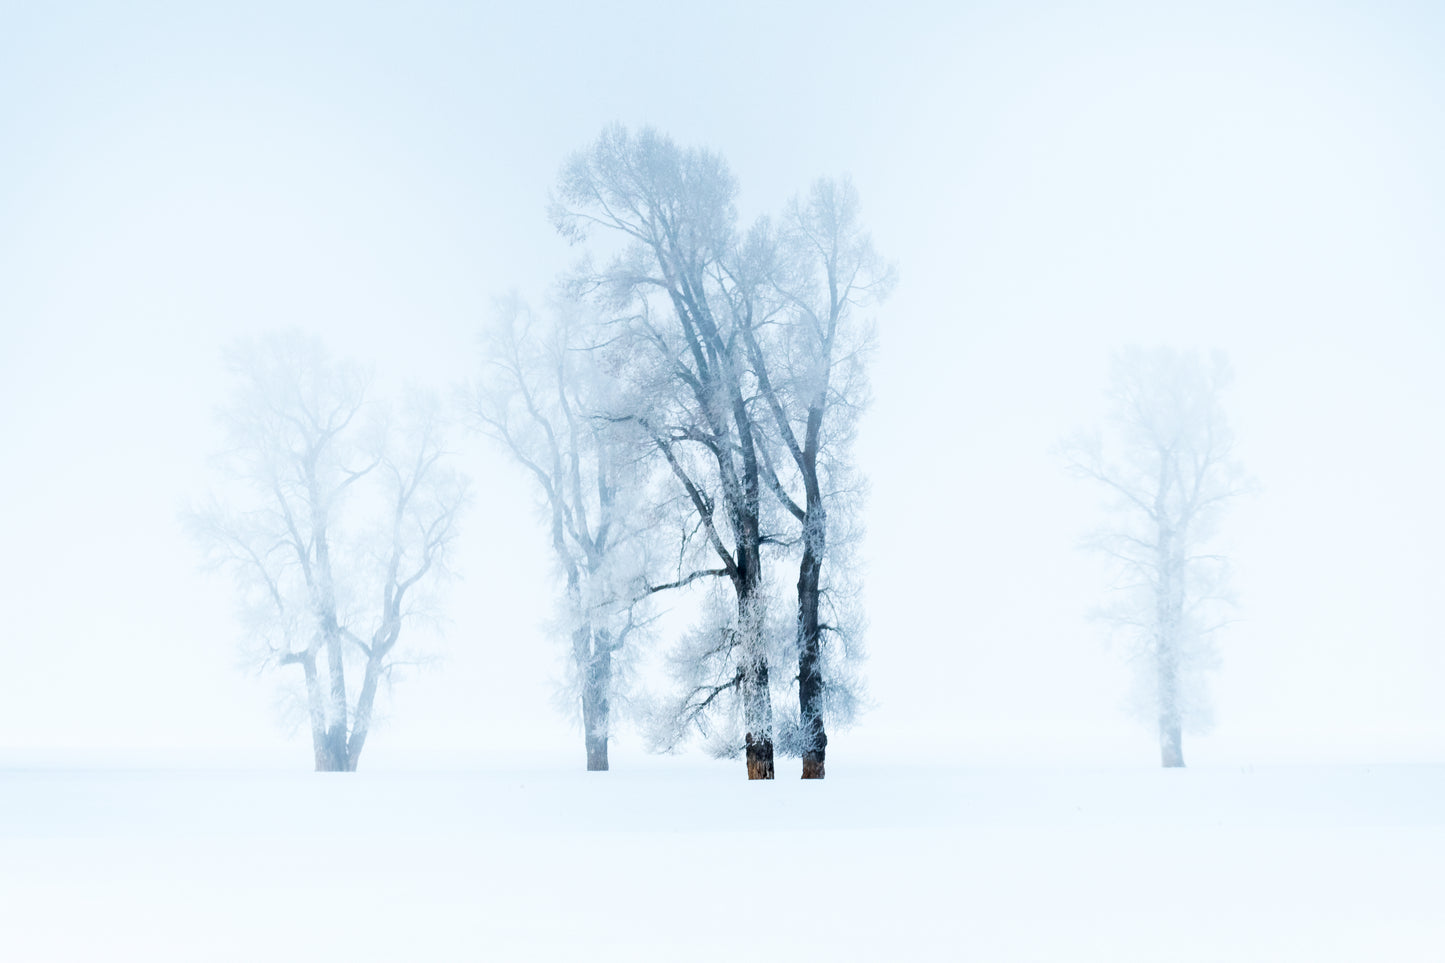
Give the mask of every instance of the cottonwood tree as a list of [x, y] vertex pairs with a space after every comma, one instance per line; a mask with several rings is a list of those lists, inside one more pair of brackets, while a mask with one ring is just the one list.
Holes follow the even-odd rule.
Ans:
[[[799, 529], [796, 643], [799, 720], [790, 749], [803, 757], [803, 779], [825, 777], [826, 716], [849, 719], [856, 699], [841, 657], [826, 665], [825, 633], [835, 636], [839, 653], [847, 653], [857, 615], [842, 610], [845, 596], [833, 592], [834, 618], [825, 621], [824, 610], [829, 594], [824, 573], [825, 559], [845, 560], [854, 533], [858, 483], [851, 459], [851, 442], [867, 390], [865, 359], [872, 329], [857, 313], [888, 295], [894, 272], [877, 254], [859, 221], [857, 193], [850, 182], [820, 179], [805, 197], [793, 199], [782, 221], [775, 250], [752, 260], [770, 262], [773, 309], [739, 327], [759, 396], [770, 416], [775, 443], [761, 445], [765, 481]], [[776, 465], [772, 451], [780, 451], [783, 463]]]
[[1079, 437], [1065, 445], [1072, 472], [1101, 484], [1109, 494], [1110, 520], [1092, 539], [1092, 545], [1114, 563], [1116, 599], [1103, 612], [1128, 635], [1140, 670], [1145, 707], [1157, 726], [1163, 767], [1183, 767], [1182, 733], [1208, 723], [1203, 673], [1218, 664], [1212, 638], [1225, 623], [1227, 558], [1209, 550], [1223, 508], [1247, 489], [1220, 400], [1232, 377], [1222, 353], [1206, 360], [1197, 353], [1162, 348], [1148, 351], [1133, 348], [1115, 356], [1109, 393], [1110, 413], [1105, 432]]
[[528, 472], [543, 498], [553, 554], [564, 580], [561, 621], [570, 642], [570, 655], [582, 716], [587, 770], [607, 771], [617, 658], [632, 635], [646, 624], [648, 510], [639, 497], [636, 425], [610, 416], [613, 389], [599, 364], [594, 340], [598, 329], [580, 314], [581, 305], [560, 305], [550, 318], [539, 319], [517, 298], [501, 303], [499, 317], [486, 338], [484, 373], [470, 402], [478, 426]]
[[[575, 243], [601, 233], [619, 245], [621, 251], [601, 268], [586, 270], [579, 284], [618, 313], [612, 343], [626, 345], [636, 404], [614, 414], [635, 424], [647, 436], [693, 516], [693, 527], [710, 557], [704, 565], [679, 574], [678, 583], [716, 576], [731, 587], [731, 612], [693, 637], [690, 654], [677, 653], [685, 689], [670, 715], [683, 728], [718, 713], [741, 715], [742, 744], [749, 779], [774, 777], [774, 728], [767, 632], [768, 611], [762, 550], [766, 539], [758, 410], [741, 327], [751, 323], [766, 276], [736, 263], [736, 181], [720, 156], [705, 150], [682, 148], [648, 128], [634, 136], [614, 125], [564, 166], [551, 211], [556, 228]], [[678, 558], [691, 559], [685, 544]]]
[[251, 649], [263, 665], [300, 672], [317, 771], [355, 771], [373, 724], [379, 688], [402, 663], [399, 646], [404, 633], [428, 614], [431, 589], [448, 574], [446, 563], [465, 496], [464, 482], [450, 466], [438, 404], [418, 397], [394, 420], [383, 405], [369, 399], [370, 381], [356, 368], [330, 359], [318, 342], [293, 333], [242, 344], [229, 355], [229, 368], [239, 383], [222, 417], [229, 445], [221, 461], [229, 484], [189, 519], [212, 563], [229, 571], [236, 583]]

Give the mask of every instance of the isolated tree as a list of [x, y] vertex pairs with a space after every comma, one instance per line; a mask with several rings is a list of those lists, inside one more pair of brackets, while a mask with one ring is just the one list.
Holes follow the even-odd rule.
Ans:
[[[675, 581], [717, 576], [730, 585], [733, 604], [726, 619], [705, 625], [695, 639], [691, 658], [678, 653], [685, 689], [672, 714], [681, 725], [703, 722], [707, 714], [730, 708], [740, 713], [743, 735], [741, 748], [750, 780], [774, 776], [774, 728], [767, 632], [768, 616], [763, 556], [765, 540], [760, 420], [741, 327], [751, 322], [766, 276], [758, 271], [740, 278], [736, 261], [736, 182], [721, 157], [705, 150], [681, 148], [649, 128], [634, 136], [614, 125], [564, 166], [552, 211], [556, 228], [575, 243], [598, 233], [617, 243], [621, 251], [604, 266], [586, 271], [580, 285], [618, 312], [611, 341], [632, 355], [628, 372], [636, 387], [632, 405], [614, 413], [636, 424], [649, 438], [693, 516], [693, 526], [711, 558]], [[685, 543], [679, 558], [691, 558]]]
[[484, 373], [471, 404], [479, 428], [499, 442], [530, 475], [543, 498], [554, 557], [564, 579], [561, 621], [570, 641], [570, 654], [580, 702], [588, 771], [607, 771], [615, 681], [615, 657], [645, 620], [647, 508], [640, 502], [636, 468], [637, 426], [609, 416], [612, 388], [598, 364], [593, 339], [597, 328], [579, 315], [580, 305], [561, 305], [547, 320], [537, 319], [521, 301], [513, 297], [500, 305], [500, 317], [487, 335]]
[[379, 686], [399, 667], [398, 646], [404, 632], [427, 614], [428, 591], [447, 573], [446, 561], [465, 494], [463, 481], [449, 466], [437, 403], [415, 398], [394, 423], [384, 406], [368, 399], [369, 380], [356, 368], [329, 359], [318, 342], [292, 333], [241, 344], [228, 358], [238, 388], [222, 416], [228, 443], [222, 462], [228, 483], [190, 520], [212, 563], [229, 571], [238, 587], [249, 643], [263, 665], [299, 667], [317, 771], [354, 771], [373, 725]]
[[[868, 395], [864, 359], [872, 331], [857, 311], [886, 297], [893, 280], [893, 270], [877, 255], [858, 219], [858, 195], [849, 181], [816, 181], [806, 198], [793, 199], [782, 222], [775, 251], [751, 260], [771, 262], [773, 309], [740, 328], [759, 396], [771, 417], [776, 445], [761, 444], [766, 482], [799, 527], [796, 646], [799, 719], [793, 750], [803, 758], [803, 778], [824, 778], [827, 741], [825, 704], [831, 703], [834, 716], [849, 716], [854, 697], [839, 659], [830, 673], [825, 666], [824, 633], [834, 634], [844, 649], [855, 617], [835, 605], [833, 620], [824, 620], [826, 558], [843, 559], [852, 532], [858, 484], [850, 453], [857, 418]], [[769, 452], [779, 449], [786, 464], [775, 464]]]
[[1207, 360], [1196, 353], [1162, 348], [1149, 351], [1130, 349], [1114, 358], [1109, 400], [1111, 406], [1107, 432], [1072, 440], [1065, 448], [1073, 472], [1104, 485], [1110, 497], [1111, 520], [1091, 541], [1116, 567], [1115, 600], [1103, 612], [1130, 637], [1142, 675], [1143, 704], [1157, 725], [1163, 767], [1183, 767], [1182, 733], [1208, 722], [1203, 673], [1218, 664], [1212, 637], [1222, 627], [1228, 559], [1208, 550], [1223, 507], [1246, 487], [1220, 400], [1232, 377], [1222, 353]]

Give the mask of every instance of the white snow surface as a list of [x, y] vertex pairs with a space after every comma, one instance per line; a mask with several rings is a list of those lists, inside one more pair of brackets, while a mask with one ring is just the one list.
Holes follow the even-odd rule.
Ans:
[[801, 782], [790, 765], [775, 783], [747, 783], [740, 764], [678, 762], [596, 775], [577, 771], [373, 772], [339, 775], [261, 771], [22, 768], [0, 769], [0, 961], [878, 960], [1221, 961], [1440, 960], [1445, 954], [1445, 766], [1274, 767], [1181, 770], [836, 767], [825, 782]]

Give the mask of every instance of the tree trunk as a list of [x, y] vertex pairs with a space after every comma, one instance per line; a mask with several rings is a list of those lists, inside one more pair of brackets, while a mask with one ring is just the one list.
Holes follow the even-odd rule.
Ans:
[[326, 735], [329, 768], [324, 771], [346, 771], [350, 770], [348, 747], [348, 707], [344, 677], [344, 667], [339, 630], [332, 626], [326, 644], [329, 683], [328, 725]]
[[[774, 778], [774, 748], [772, 734], [772, 710], [768, 667], [762, 643], [764, 614], [757, 578], [760, 566], [746, 564], [742, 567], [745, 580], [751, 583], [738, 600], [738, 631], [741, 637], [742, 670], [741, 693], [743, 704], [747, 772], [749, 780]], [[757, 557], [754, 553], [750, 561], [755, 561]]]
[[323, 735], [321, 741], [314, 746], [314, 772], [340, 772], [347, 771], [344, 759], [340, 759], [334, 751], [334, 747], [328, 738]]
[[312, 604], [317, 616], [327, 663], [328, 697], [326, 716], [325, 759], [318, 759], [318, 771], [346, 771], [350, 768], [347, 748], [348, 714], [342, 639], [338, 618], [329, 548], [328, 519], [312, 463], [307, 466], [308, 502], [314, 513], [311, 524], [316, 556]]
[[318, 763], [317, 771], [338, 772], [350, 771], [349, 761], [347, 757], [344, 732], [333, 727], [327, 731], [324, 742], [323, 757]]
[[[799, 624], [799, 676], [800, 721], [804, 738], [802, 779], [822, 779], [825, 775], [825, 757], [827, 741], [822, 709], [823, 689], [819, 608], [822, 561], [820, 552], [815, 551], [814, 540], [806, 537], [798, 584]], [[809, 519], [819, 525], [820, 519]]]
[[346, 750], [347, 771], [355, 771], [360, 755], [368, 737], [380, 676], [383, 669], [382, 658], [374, 648], [373, 653], [368, 659]]
[[588, 733], [585, 740], [587, 763], [587, 771], [609, 771], [608, 750], [608, 736]]
[[1182, 745], [1181, 728], [1177, 722], [1170, 724], [1166, 723], [1161, 719], [1160, 729], [1161, 765], [1166, 768], [1183, 768], [1185, 765], [1182, 753]]
[[762, 621], [760, 609], [762, 605], [754, 594], [740, 600], [740, 631], [745, 632], [744, 655], [745, 662], [742, 683], [747, 773], [750, 780], [774, 778], [774, 748], [772, 736], [772, 713], [768, 666], [761, 650]]
[[748, 780], [774, 779], [774, 747], [772, 737], [770, 693], [767, 664], [760, 658], [751, 658], [744, 672], [743, 687], [746, 758]]
[[[1157, 548], [1156, 562], [1158, 577], [1156, 588], [1156, 640], [1154, 656], [1156, 661], [1158, 722], [1162, 766], [1166, 768], [1183, 767], [1178, 669], [1179, 651], [1179, 637], [1183, 623], [1183, 606], [1180, 562], [1176, 557], [1176, 533], [1167, 527], [1161, 526]], [[1155, 508], [1156, 514], [1162, 516], [1164, 509], [1162, 498], [1166, 486], [1161, 482]]]
[[752, 733], [747, 733], [746, 738], [746, 761], [748, 780], [770, 780], [775, 778], [774, 753], [771, 739], [755, 740]]
[[774, 747], [772, 738], [771, 705], [767, 664], [760, 658], [754, 658], [746, 667], [743, 682], [744, 715], [747, 774], [750, 779], [774, 779]]
[[316, 772], [341, 772], [352, 771], [354, 767], [350, 763], [347, 753], [346, 742], [343, 734], [338, 736], [334, 730], [328, 732], [322, 745], [321, 751], [317, 753], [316, 764]]
[[1166, 768], [1185, 767], [1182, 752], [1182, 727], [1178, 701], [1178, 684], [1175, 664], [1172, 652], [1160, 656], [1158, 671], [1159, 698], [1158, 727], [1161, 755], [1161, 765]]
[[321, 683], [314, 654], [308, 652], [302, 661], [306, 684], [313, 745], [314, 770], [318, 772], [338, 772], [349, 770], [344, 724], [338, 733], [336, 726], [326, 727], [326, 695]]
[[319, 678], [314, 653], [308, 651], [301, 661], [305, 678], [311, 734], [312, 738], [315, 771], [330, 771], [330, 752], [325, 723], [325, 706], [324, 697]]
[[605, 771], [609, 770], [608, 745], [610, 726], [610, 692], [612, 669], [611, 651], [604, 639], [596, 639], [593, 644], [595, 648], [592, 657], [584, 668], [582, 703], [587, 763], [587, 771]]

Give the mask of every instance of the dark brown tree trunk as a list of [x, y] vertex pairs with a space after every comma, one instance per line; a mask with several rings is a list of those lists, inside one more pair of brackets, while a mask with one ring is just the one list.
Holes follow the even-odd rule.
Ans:
[[771, 705], [767, 664], [760, 659], [753, 659], [746, 668], [743, 681], [744, 719], [747, 728], [745, 736], [747, 774], [750, 780], [774, 778], [774, 748], [771, 729]]
[[771, 739], [755, 740], [752, 733], [747, 733], [746, 738], [746, 760], [748, 780], [770, 780], [775, 778], [774, 751]]
[[749, 560], [741, 568], [748, 587], [738, 601], [738, 630], [742, 637], [742, 665], [741, 695], [743, 702], [747, 774], [750, 780], [774, 778], [774, 747], [769, 670], [762, 648], [763, 613], [757, 574], [761, 567], [755, 564], [758, 556], [756, 551], [743, 556]]
[[802, 779], [822, 779], [825, 775], [825, 759], [827, 740], [823, 716], [823, 682], [821, 660], [821, 636], [819, 612], [822, 561], [820, 553], [815, 552], [812, 540], [806, 537], [798, 584], [799, 616], [799, 684], [800, 718], [804, 741]]

